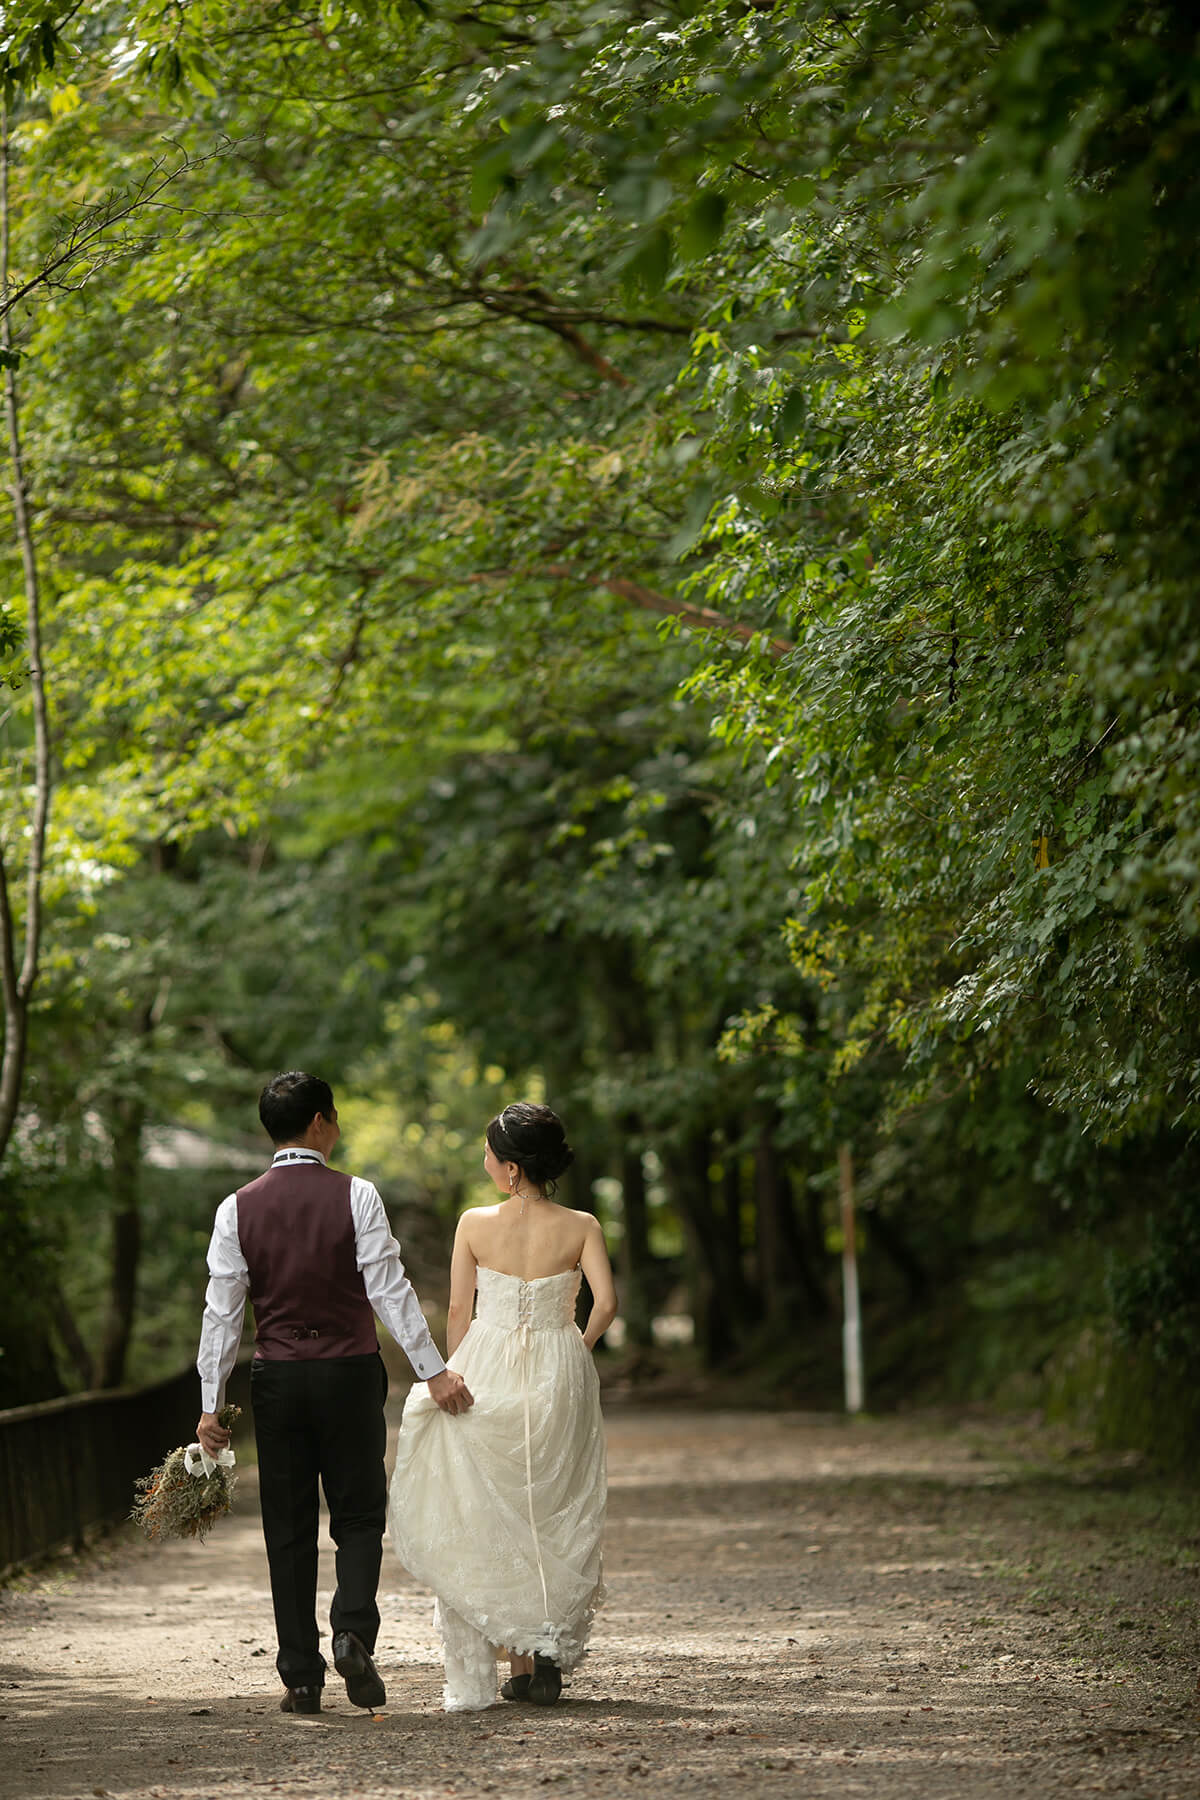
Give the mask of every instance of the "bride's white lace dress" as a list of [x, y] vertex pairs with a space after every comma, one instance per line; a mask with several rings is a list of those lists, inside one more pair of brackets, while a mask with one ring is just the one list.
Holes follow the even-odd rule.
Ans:
[[476, 1403], [456, 1417], [438, 1410], [424, 1383], [412, 1387], [405, 1406], [389, 1505], [389, 1527], [399, 1560], [414, 1578], [433, 1589], [445, 1660], [445, 1709], [474, 1710], [493, 1704], [497, 1690], [497, 1650], [549, 1655], [565, 1673], [579, 1663], [602, 1592], [601, 1545], [606, 1503], [605, 1451], [596, 1369], [575, 1321], [578, 1269], [530, 1281], [479, 1266], [475, 1317], [449, 1365], [463, 1375]]

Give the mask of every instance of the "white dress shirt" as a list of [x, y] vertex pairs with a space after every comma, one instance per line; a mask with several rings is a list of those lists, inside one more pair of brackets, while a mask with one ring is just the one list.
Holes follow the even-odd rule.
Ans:
[[[419, 1380], [428, 1381], [445, 1368], [400, 1258], [400, 1246], [391, 1233], [380, 1195], [371, 1182], [356, 1176], [351, 1178], [350, 1204], [355, 1233], [356, 1259], [370, 1307], [403, 1349]], [[217, 1211], [208, 1252], [209, 1276], [197, 1365], [201, 1381], [202, 1411], [215, 1414], [224, 1403], [225, 1385], [237, 1357], [250, 1278], [238, 1235], [236, 1192], [223, 1201]], [[303, 1161], [326, 1163], [322, 1153], [305, 1148], [289, 1148], [275, 1152], [272, 1167]]]

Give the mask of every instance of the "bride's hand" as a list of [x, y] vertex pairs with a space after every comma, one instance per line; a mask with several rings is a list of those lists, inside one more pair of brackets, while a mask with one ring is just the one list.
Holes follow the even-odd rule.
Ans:
[[447, 1368], [427, 1382], [427, 1386], [430, 1396], [441, 1409], [452, 1414], [463, 1413], [473, 1405], [473, 1398], [461, 1375]]

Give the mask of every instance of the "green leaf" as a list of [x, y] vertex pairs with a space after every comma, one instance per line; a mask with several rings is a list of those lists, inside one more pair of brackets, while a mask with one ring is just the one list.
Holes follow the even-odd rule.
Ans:
[[804, 389], [797, 387], [791, 390], [777, 413], [773, 428], [773, 436], [776, 443], [785, 444], [793, 440], [801, 434], [807, 421], [809, 411], [808, 398]]
[[556, 123], [543, 120], [536, 120], [524, 130], [514, 133], [509, 141], [510, 164], [515, 168], [532, 168], [553, 148], [561, 143], [561, 132]]
[[799, 178], [783, 186], [782, 195], [792, 208], [800, 211], [810, 205], [817, 192], [816, 183], [809, 178]]
[[700, 484], [690, 495], [683, 524], [667, 544], [667, 555], [670, 560], [679, 560], [692, 549], [704, 530], [716, 493], [715, 484], [711, 481]]
[[670, 270], [672, 251], [671, 237], [667, 231], [661, 227], [649, 234], [627, 265], [626, 277], [629, 284], [642, 287], [651, 294], [659, 292], [665, 283]]
[[723, 230], [728, 208], [728, 204], [724, 196], [714, 189], [704, 189], [693, 200], [679, 234], [680, 255], [687, 261], [695, 261], [706, 255], [719, 240]]
[[490, 146], [475, 159], [472, 170], [470, 189], [470, 204], [473, 212], [480, 215], [486, 212], [496, 194], [511, 177], [513, 158], [512, 140], [504, 139]]
[[623, 217], [649, 225], [669, 208], [675, 196], [675, 190], [671, 183], [663, 177], [645, 170], [635, 169], [623, 175], [611, 184], [608, 197], [615, 210]]

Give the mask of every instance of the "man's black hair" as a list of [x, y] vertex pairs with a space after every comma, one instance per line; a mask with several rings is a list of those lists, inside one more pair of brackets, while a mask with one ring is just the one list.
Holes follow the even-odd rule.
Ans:
[[322, 1079], [297, 1069], [275, 1075], [261, 1093], [259, 1104], [260, 1120], [275, 1145], [290, 1143], [302, 1138], [318, 1113], [328, 1119], [333, 1117], [334, 1103], [331, 1087]]

